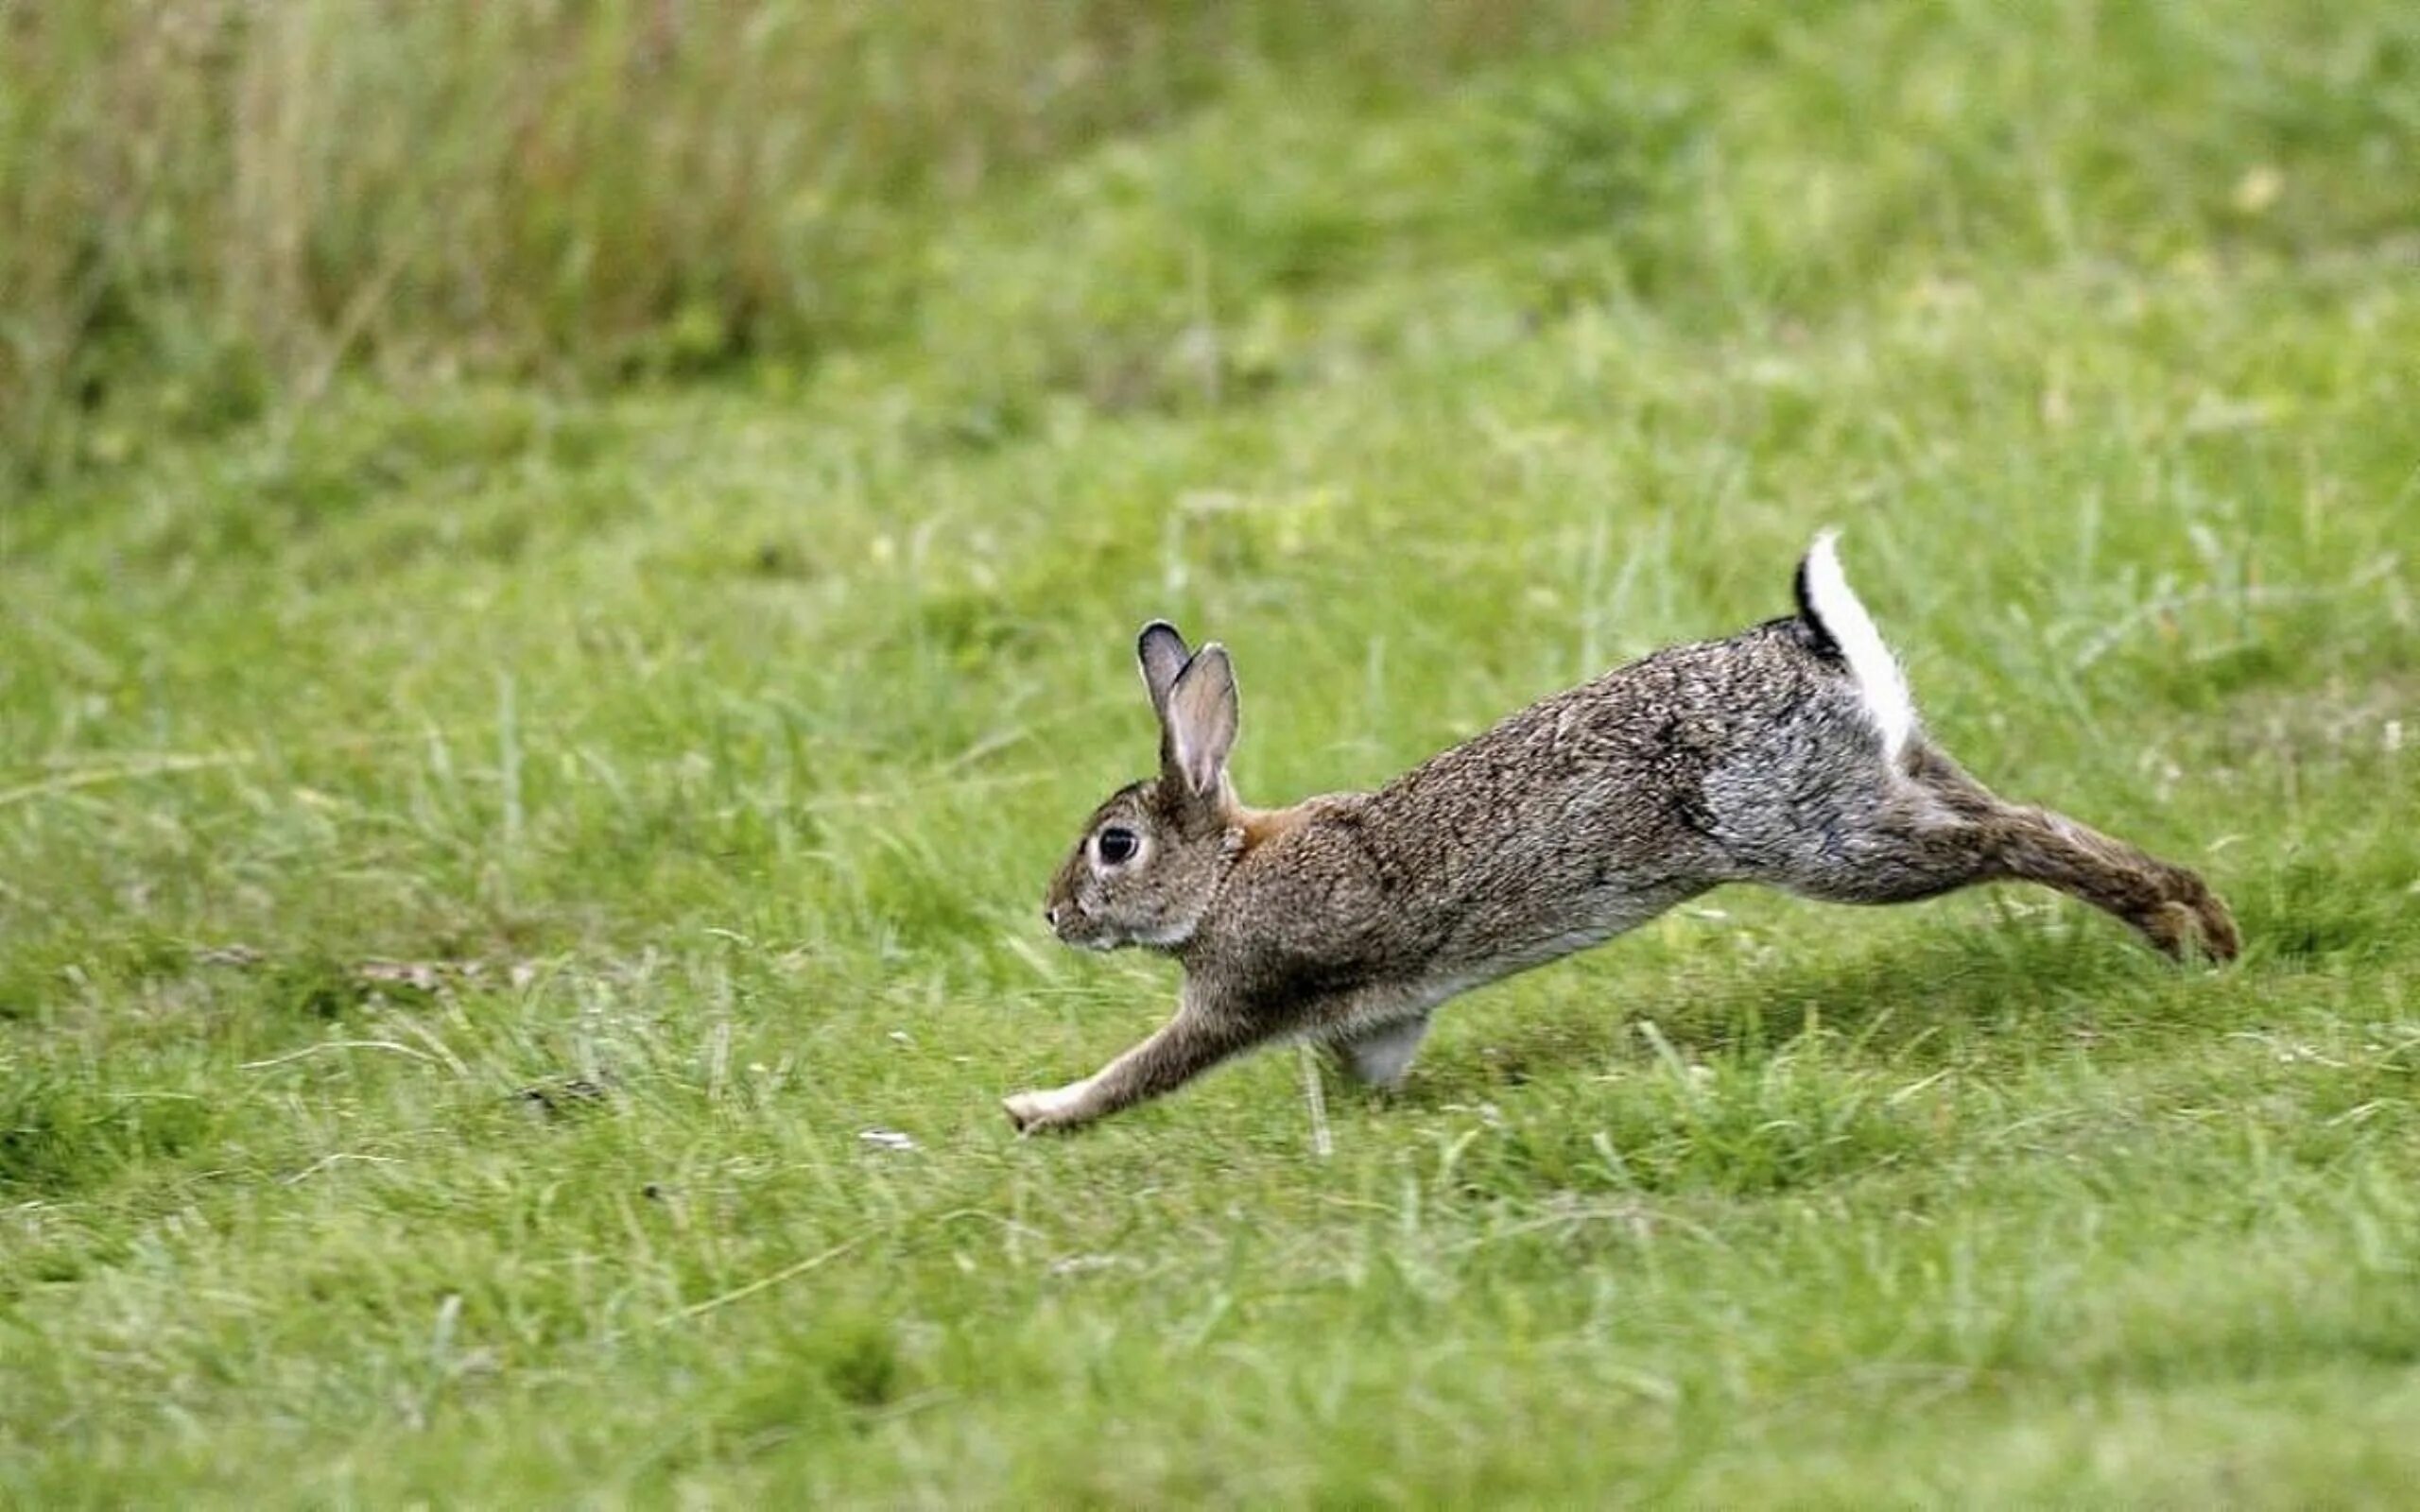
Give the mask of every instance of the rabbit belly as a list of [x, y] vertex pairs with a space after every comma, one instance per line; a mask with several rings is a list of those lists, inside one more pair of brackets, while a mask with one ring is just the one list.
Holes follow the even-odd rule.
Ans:
[[1472, 922], [1466, 944], [1453, 954], [1457, 963], [1440, 975], [1459, 981], [1456, 991], [1539, 967], [1596, 946], [1651, 919], [1705, 889], [1698, 885], [1676, 885], [1648, 889], [1618, 887], [1559, 900], [1554, 907], [1528, 919], [1483, 916]]

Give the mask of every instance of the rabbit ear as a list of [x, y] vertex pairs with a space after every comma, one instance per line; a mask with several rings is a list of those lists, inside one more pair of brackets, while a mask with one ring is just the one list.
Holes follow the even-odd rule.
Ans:
[[1142, 628], [1135, 648], [1140, 670], [1154, 711], [1165, 722], [1169, 694], [1192, 654], [1176, 627], [1164, 620], [1154, 620]]
[[1228, 757], [1238, 730], [1238, 700], [1232, 664], [1224, 646], [1210, 642], [1185, 664], [1170, 691], [1163, 718], [1163, 764], [1166, 775], [1178, 780], [1194, 797], [1208, 798], [1219, 793]]

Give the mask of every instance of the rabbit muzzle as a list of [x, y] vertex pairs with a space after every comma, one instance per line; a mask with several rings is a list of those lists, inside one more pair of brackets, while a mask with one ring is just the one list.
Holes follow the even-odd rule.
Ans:
[[1115, 929], [1088, 913], [1080, 903], [1072, 901], [1050, 901], [1044, 910], [1046, 921], [1060, 941], [1069, 946], [1106, 953], [1124, 942]]

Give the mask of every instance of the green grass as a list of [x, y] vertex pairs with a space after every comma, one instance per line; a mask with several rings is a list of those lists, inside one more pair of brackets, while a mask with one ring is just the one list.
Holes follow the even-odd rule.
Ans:
[[[1244, 69], [1148, 132], [1069, 144], [922, 228], [891, 324], [817, 353], [586, 392], [513, 380], [272, 387], [256, 421], [78, 467], [0, 511], [0, 1493], [13, 1503], [806, 1502], [2390, 1503], [2420, 1476], [2420, 766], [2416, 212], [2420, 30], [2389, 5], [2142, 9], [1635, 11], [1613, 41], [1412, 96], [1317, 94]], [[1294, 1055], [1268, 1054], [1071, 1140], [1014, 1141], [996, 1096], [1087, 1072], [1166, 1011], [1167, 965], [1059, 950], [1039, 924], [1040, 887], [1092, 801], [1151, 760], [1129, 637], [1155, 612], [1235, 649], [1246, 711], [1236, 775], [1254, 800], [1369, 782], [1612, 661], [1782, 611], [1794, 555], [1828, 522], [1944, 742], [1981, 776], [2204, 868], [2245, 925], [2239, 965], [2180, 972], [2066, 901], [2014, 888], [1874, 912], [1726, 891], [1598, 952], [1458, 1002], [1395, 1100], [1327, 1087], [1324, 1157]]]

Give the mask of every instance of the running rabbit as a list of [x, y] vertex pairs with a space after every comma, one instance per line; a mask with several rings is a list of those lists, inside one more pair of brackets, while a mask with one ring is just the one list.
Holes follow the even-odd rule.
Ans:
[[1239, 716], [1229, 653], [1215, 642], [1191, 653], [1174, 627], [1157, 621], [1141, 631], [1136, 655], [1161, 730], [1159, 775], [1118, 791], [1097, 810], [1049, 888], [1046, 919], [1063, 941], [1098, 950], [1140, 944], [1175, 955], [1184, 976], [1172, 1020], [1089, 1078], [1004, 1102], [1020, 1131], [1071, 1127], [1174, 1089], [1224, 1058], [1282, 1037], [1320, 1041], [1357, 1078], [1385, 1088], [1399, 1082], [1440, 1003], [1464, 990], [1595, 945], [1720, 884], [1753, 881], [1834, 902], [1898, 903], [2004, 878], [2044, 883], [2117, 916], [2170, 956], [2235, 957], [2239, 938], [2228, 910], [2196, 875], [2051, 811], [2003, 802], [1924, 735], [1902, 670], [1843, 576], [1828, 531], [1818, 537], [1795, 574], [1797, 612], [1720, 641], [1670, 647], [1525, 709], [1373, 793], [1331, 794], [1270, 811], [1240, 804], [1226, 773]]

